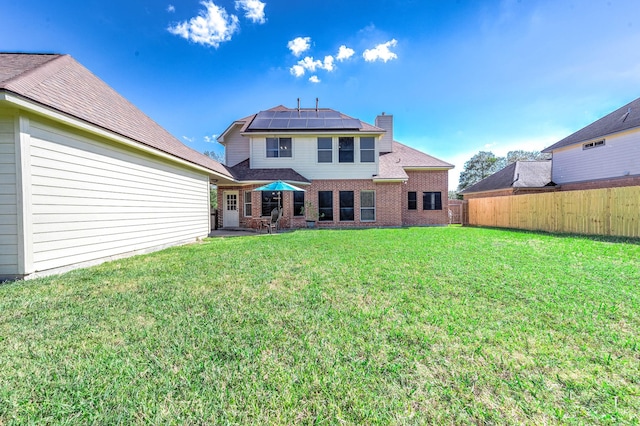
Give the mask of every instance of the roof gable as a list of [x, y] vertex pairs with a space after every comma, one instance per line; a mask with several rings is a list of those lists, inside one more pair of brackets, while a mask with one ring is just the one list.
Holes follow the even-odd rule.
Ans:
[[640, 126], [640, 97], [587, 126], [570, 135], [549, 147], [545, 148], [542, 152], [548, 152], [571, 145], [599, 138]]
[[379, 174], [375, 179], [408, 179], [405, 169], [452, 169], [454, 165], [441, 160], [398, 142], [394, 141], [392, 144], [392, 152], [386, 153], [381, 153], [379, 157]]
[[0, 90], [9, 91], [28, 99], [130, 139], [231, 178], [226, 167], [204, 155], [186, 146], [105, 83], [68, 55], [8, 54], [0, 54]]

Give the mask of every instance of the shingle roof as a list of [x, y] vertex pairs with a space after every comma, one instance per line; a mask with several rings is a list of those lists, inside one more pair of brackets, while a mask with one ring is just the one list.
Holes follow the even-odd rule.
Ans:
[[[237, 120], [223, 132], [219, 138], [220, 143], [224, 143], [224, 135], [237, 123], [243, 123], [242, 127], [239, 131], [246, 132], [255, 118], [260, 113], [256, 113], [247, 117]], [[359, 129], [350, 129], [349, 132], [368, 133], [383, 133], [385, 130], [362, 121], [358, 120], [361, 126]], [[311, 132], [314, 133], [320, 130], [335, 131], [338, 129], [329, 127], [325, 129], [312, 128], [307, 130], [305, 129], [291, 129], [291, 131], [307, 133]], [[297, 109], [288, 108], [282, 105], [279, 105], [268, 109], [265, 111], [271, 111], [290, 112], [297, 111]], [[321, 108], [320, 111], [329, 111], [337, 113], [342, 119], [349, 120], [354, 120], [354, 118], [338, 111], [327, 108]], [[312, 108], [301, 108], [300, 111], [316, 111]], [[280, 129], [272, 131], [282, 132], [284, 130]], [[263, 131], [270, 131], [268, 130], [260, 130]]]
[[246, 159], [229, 169], [237, 181], [272, 181], [277, 180], [309, 183], [310, 181], [294, 170], [290, 168], [258, 169], [250, 169], [250, 160]]
[[438, 159], [415, 149], [393, 140], [392, 147], [392, 152], [381, 154], [379, 158], [379, 174], [375, 179], [407, 179], [408, 176], [404, 169], [417, 168], [452, 169], [454, 165]]
[[105, 83], [68, 55], [42, 54], [0, 53], [0, 90], [11, 92], [61, 112], [192, 163], [206, 168], [226, 177], [232, 178], [226, 167], [204, 155], [186, 146]]
[[510, 164], [504, 168], [460, 192], [463, 194], [491, 191], [495, 190], [517, 188], [539, 188], [552, 185], [551, 176], [551, 161], [517, 161]]
[[583, 128], [545, 149], [541, 152], [551, 152], [556, 149], [606, 136], [608, 135], [640, 126], [640, 97], [587, 126]]

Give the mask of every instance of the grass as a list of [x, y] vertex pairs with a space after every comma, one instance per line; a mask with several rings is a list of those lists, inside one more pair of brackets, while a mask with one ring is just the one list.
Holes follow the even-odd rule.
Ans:
[[34, 423], [176, 424], [639, 424], [640, 406], [640, 244], [636, 241], [563, 236], [499, 230], [450, 227], [296, 232], [278, 235], [219, 239], [127, 259], [59, 276], [0, 286], [0, 425]]

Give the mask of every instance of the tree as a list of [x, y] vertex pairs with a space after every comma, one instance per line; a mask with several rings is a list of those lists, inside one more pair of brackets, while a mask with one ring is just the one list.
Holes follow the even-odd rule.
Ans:
[[487, 177], [501, 169], [504, 159], [497, 157], [491, 152], [481, 151], [473, 156], [473, 157], [464, 164], [464, 168], [460, 175], [458, 189], [459, 192]]
[[203, 154], [218, 162], [222, 164], [224, 163], [224, 158], [222, 154], [219, 154], [212, 150], [213, 151], [204, 151]]
[[505, 166], [517, 161], [538, 161], [547, 160], [551, 159], [551, 154], [543, 153], [539, 151], [535, 151], [515, 150], [507, 153]]

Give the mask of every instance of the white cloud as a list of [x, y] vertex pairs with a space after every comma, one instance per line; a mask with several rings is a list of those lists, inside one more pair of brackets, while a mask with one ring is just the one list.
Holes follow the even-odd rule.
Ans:
[[310, 82], [315, 83], [320, 83], [321, 80], [315, 75], [314, 75], [309, 78], [309, 80]]
[[347, 45], [341, 45], [339, 48], [336, 58], [339, 61], [343, 61], [352, 57], [355, 53], [356, 52], [352, 49], [345, 46]]
[[335, 69], [334, 60], [333, 56], [327, 55], [329, 56], [325, 56], [324, 61], [317, 60], [312, 57], [306, 57], [290, 68], [290, 73], [297, 77], [301, 77], [304, 76], [305, 72], [308, 71], [312, 73], [316, 72], [316, 70], [325, 70], [330, 72]]
[[195, 141], [195, 138], [191, 137], [183, 136], [181, 137], [186, 141], [191, 143]]
[[214, 134], [210, 136], [208, 135], [204, 136], [204, 141], [208, 143], [216, 143], [218, 135], [216, 134]]
[[321, 68], [325, 69], [325, 70], [330, 72], [334, 70], [335, 68], [334, 64], [334, 60], [333, 56], [327, 55], [329, 56], [325, 56], [322, 67]]
[[175, 7], [173, 5], [169, 4], [166, 10], [171, 13], [175, 12]]
[[397, 44], [397, 40], [393, 39], [385, 43], [377, 45], [375, 48], [365, 50], [363, 54], [364, 59], [368, 62], [372, 62], [378, 60], [380, 60], [386, 63], [388, 61], [393, 59], [397, 59], [397, 55], [389, 50], [391, 47], [395, 47]]
[[310, 48], [311, 37], [298, 37], [288, 42], [287, 46], [296, 57], [299, 56]]
[[229, 41], [234, 32], [238, 31], [238, 20], [237, 16], [228, 14], [224, 8], [220, 8], [211, 1], [203, 1], [199, 3], [207, 9], [200, 11], [198, 16], [169, 27], [168, 31], [174, 34], [196, 43], [217, 48], [223, 42]]
[[290, 73], [296, 77], [300, 77], [304, 76], [305, 72], [305, 68], [303, 66], [299, 65], [295, 65], [290, 68]]
[[245, 11], [245, 17], [255, 23], [262, 24], [266, 22], [264, 9], [266, 4], [261, 1], [257, 0], [235, 0], [235, 6], [236, 10], [241, 9]]

